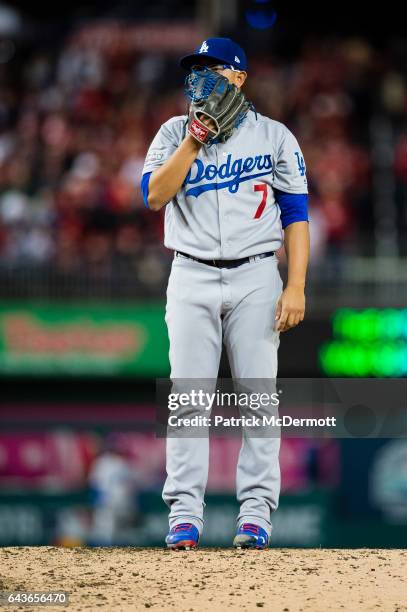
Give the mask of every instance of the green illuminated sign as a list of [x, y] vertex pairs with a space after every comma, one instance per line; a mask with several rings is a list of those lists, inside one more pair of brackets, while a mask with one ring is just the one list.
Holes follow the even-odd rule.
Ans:
[[112, 376], [119, 375], [154, 376], [164, 376], [168, 374], [168, 338], [164, 318], [164, 309], [162, 304], [133, 303], [122, 305], [76, 303], [64, 305], [49, 303], [7, 303], [0, 304], [0, 374], [59, 375], [89, 375]]
[[365, 377], [369, 376], [386, 377], [398, 377], [407, 375], [407, 309], [371, 309], [362, 310], [346, 309], [340, 309], [335, 312], [333, 318], [333, 340], [322, 345], [319, 352], [320, 365], [324, 373], [330, 376], [352, 376]]

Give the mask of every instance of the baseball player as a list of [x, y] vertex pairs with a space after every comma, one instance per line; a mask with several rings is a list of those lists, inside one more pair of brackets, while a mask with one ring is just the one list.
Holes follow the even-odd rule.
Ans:
[[[166, 319], [170, 343], [171, 379], [217, 379], [222, 345], [226, 346], [233, 379], [275, 380], [277, 375], [277, 355], [280, 333], [293, 328], [303, 320], [305, 308], [304, 290], [309, 251], [306, 166], [298, 142], [286, 126], [258, 113], [241, 90], [247, 76], [247, 61], [243, 48], [228, 38], [206, 39], [192, 54], [181, 58], [180, 65], [188, 71], [186, 91], [190, 102], [188, 115], [172, 117], [161, 126], [149, 149], [143, 170], [141, 186], [145, 205], [155, 212], [165, 207], [165, 246], [175, 251], [167, 292]], [[263, 549], [270, 544], [271, 514], [277, 509], [280, 489], [279, 436], [248, 436], [243, 434], [237, 469], [237, 498], [240, 505], [234, 547]], [[167, 547], [189, 549], [197, 546], [203, 529], [204, 496], [208, 472], [209, 436], [198, 437], [167, 437], [167, 476], [162, 497], [170, 509]], [[288, 280], [284, 291], [275, 253], [284, 243], [288, 262]]]

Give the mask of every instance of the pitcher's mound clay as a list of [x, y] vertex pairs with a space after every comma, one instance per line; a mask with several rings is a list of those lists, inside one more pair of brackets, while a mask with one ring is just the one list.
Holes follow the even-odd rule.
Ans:
[[[257, 610], [261, 608], [275, 612], [318, 611], [407, 611], [407, 550], [360, 549], [350, 550], [270, 549], [266, 551], [236, 551], [232, 549], [202, 549], [186, 552], [171, 552], [164, 549], [114, 548], [84, 548], [22, 547], [0, 549], [0, 590], [49, 591], [62, 590], [71, 592], [69, 609], [74, 611], [104, 609], [116, 612], [123, 610], [164, 610], [217, 612], [230, 608], [236, 610]], [[8, 607], [6, 608], [39, 611], [39, 607]], [[64, 610], [62, 607], [47, 606], [47, 610]]]

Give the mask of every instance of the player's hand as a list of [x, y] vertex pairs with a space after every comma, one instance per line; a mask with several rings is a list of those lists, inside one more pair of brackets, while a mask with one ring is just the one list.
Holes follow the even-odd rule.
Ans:
[[201, 114], [199, 115], [198, 115], [201, 121], [211, 129], [214, 130], [216, 129], [216, 126], [213, 120], [209, 117], [205, 115]]
[[275, 326], [276, 331], [284, 332], [296, 326], [304, 319], [305, 309], [305, 298], [304, 289], [301, 287], [292, 286], [288, 285], [280, 296], [277, 304], [275, 320], [276, 321]]

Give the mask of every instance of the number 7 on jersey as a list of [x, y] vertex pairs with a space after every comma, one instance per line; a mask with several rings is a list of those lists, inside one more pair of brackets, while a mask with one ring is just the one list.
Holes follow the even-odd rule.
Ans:
[[263, 193], [261, 201], [258, 207], [254, 216], [254, 219], [259, 219], [261, 216], [263, 212], [266, 205], [268, 190], [268, 185], [264, 183], [260, 184], [256, 184], [253, 188], [256, 193], [256, 191], [260, 191]]

